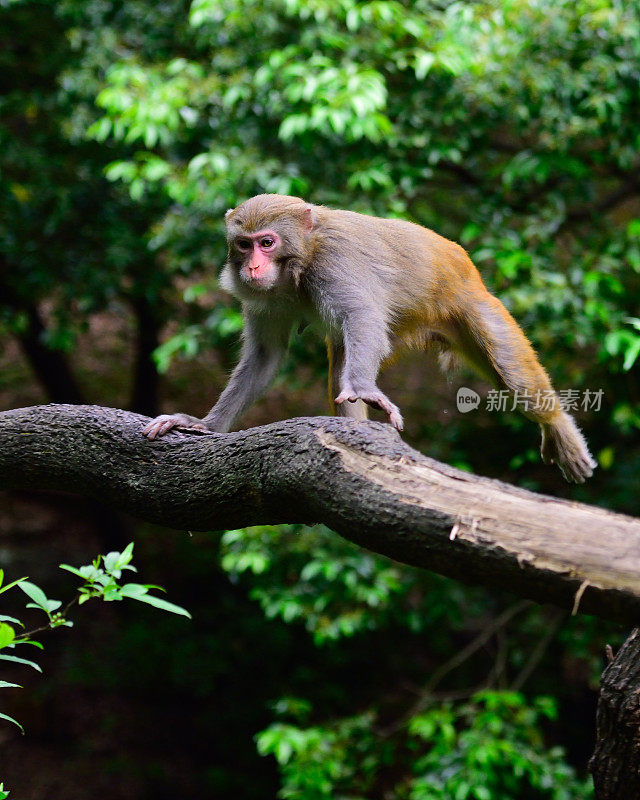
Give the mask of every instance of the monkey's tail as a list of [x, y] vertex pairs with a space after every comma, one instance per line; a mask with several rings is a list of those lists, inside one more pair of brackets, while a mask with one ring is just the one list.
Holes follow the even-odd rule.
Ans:
[[542, 433], [541, 455], [544, 462], [548, 464], [554, 463], [558, 465], [567, 481], [581, 483], [591, 476], [598, 464], [590, 453], [585, 438], [572, 417], [563, 410], [560, 415], [554, 419], [553, 423], [541, 425]]

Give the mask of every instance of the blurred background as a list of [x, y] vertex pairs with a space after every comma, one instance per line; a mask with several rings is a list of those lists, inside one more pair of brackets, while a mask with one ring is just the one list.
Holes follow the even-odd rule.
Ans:
[[[126, 0], [0, 0], [0, 409], [57, 401], [117, 406], [150, 415], [175, 409], [202, 416], [213, 404], [237, 356], [242, 321], [237, 304], [217, 289], [216, 274], [225, 257], [223, 211], [260, 191], [296, 194], [313, 202], [416, 221], [464, 244], [483, 276], [531, 338], [558, 389], [602, 392], [600, 407], [575, 413], [600, 464], [592, 480], [576, 488], [540, 461], [538, 427], [513, 413], [456, 411], [456, 389], [467, 385], [485, 398], [489, 386], [465, 371], [445, 378], [428, 355], [413, 353], [384, 374], [381, 384], [406, 415], [406, 440], [418, 450], [455, 466], [543, 492], [639, 515], [640, 421], [640, 7], [620, 0], [415, 0]], [[141, 580], [167, 586], [169, 599], [191, 610], [193, 622], [129, 605], [88, 603], [74, 614], [75, 626], [46, 636], [42, 676], [17, 669], [2, 674], [26, 688], [2, 693], [2, 709], [25, 724], [25, 738], [9, 725], [0, 726], [0, 778], [19, 800], [54, 798], [242, 798], [450, 800], [571, 800], [592, 797], [586, 766], [593, 744], [598, 680], [606, 641], [616, 646], [626, 633], [612, 625], [466, 586], [369, 555], [324, 529], [288, 526], [194, 535], [152, 527], [72, 497], [4, 493], [0, 498], [0, 562], [9, 580], [28, 575], [55, 597], [72, 597], [74, 584], [58, 563], [83, 564], [134, 539]], [[244, 427], [300, 415], [327, 414], [324, 344], [306, 332], [296, 335], [277, 383], [240, 423]]]

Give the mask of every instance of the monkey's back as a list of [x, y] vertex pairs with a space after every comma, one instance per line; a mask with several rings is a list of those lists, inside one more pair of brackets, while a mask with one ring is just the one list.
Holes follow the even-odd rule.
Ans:
[[[316, 206], [317, 219], [325, 241], [336, 254], [348, 253], [349, 257], [344, 265], [356, 280], [370, 281], [373, 290], [383, 293], [393, 314], [393, 328], [409, 333], [417, 326], [436, 326], [448, 317], [453, 307], [458, 307], [467, 292], [476, 292], [484, 286], [477, 270], [462, 247], [431, 230], [406, 220], [381, 218], [344, 210], [333, 210]], [[453, 271], [455, 281], [450, 280]]]

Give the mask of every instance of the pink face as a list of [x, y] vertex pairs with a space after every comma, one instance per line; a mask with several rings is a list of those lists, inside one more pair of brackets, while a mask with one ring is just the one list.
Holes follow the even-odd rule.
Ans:
[[235, 245], [239, 251], [245, 255], [245, 261], [241, 270], [242, 276], [251, 283], [259, 285], [272, 284], [277, 276], [278, 269], [273, 260], [273, 256], [280, 243], [280, 237], [272, 230], [266, 229], [250, 234], [244, 234], [235, 240]]

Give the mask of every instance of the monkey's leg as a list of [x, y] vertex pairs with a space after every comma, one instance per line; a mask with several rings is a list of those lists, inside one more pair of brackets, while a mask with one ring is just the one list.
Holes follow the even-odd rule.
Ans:
[[563, 410], [546, 372], [539, 362], [533, 348], [520, 328], [499, 300], [487, 292], [483, 299], [474, 303], [459, 320], [456, 327], [459, 336], [457, 344], [467, 361], [499, 388], [506, 388], [514, 395], [523, 414], [539, 423], [542, 431], [541, 455], [545, 463], [557, 463], [567, 481], [582, 482], [591, 475], [597, 464], [590, 454], [584, 438], [572, 417]]
[[236, 418], [242, 414], [266, 389], [274, 377], [286, 349], [288, 333], [272, 324], [270, 331], [265, 321], [248, 315], [245, 321], [241, 358], [231, 375], [229, 382], [215, 405], [202, 420], [185, 414], [162, 415], [154, 419], [141, 432], [150, 439], [154, 439], [177, 427], [192, 430], [224, 433], [228, 431]]
[[368, 406], [361, 400], [337, 404], [334, 399], [339, 395], [341, 390], [340, 379], [344, 368], [345, 358], [345, 353], [343, 344], [334, 342], [329, 338], [326, 339], [329, 364], [329, 378], [328, 385], [330, 405], [333, 415], [345, 417], [360, 420], [368, 420]]
[[340, 392], [334, 402], [339, 406], [347, 401], [353, 403], [358, 400], [387, 413], [388, 422], [398, 430], [403, 430], [403, 420], [399, 410], [377, 386], [376, 381], [381, 362], [390, 352], [390, 345], [385, 322], [376, 315], [375, 310], [364, 304], [343, 318], [344, 363], [340, 378]]

